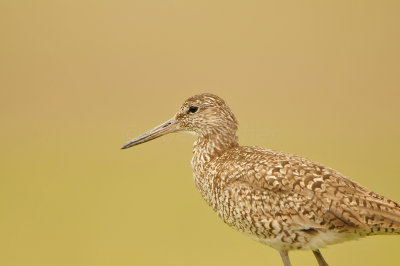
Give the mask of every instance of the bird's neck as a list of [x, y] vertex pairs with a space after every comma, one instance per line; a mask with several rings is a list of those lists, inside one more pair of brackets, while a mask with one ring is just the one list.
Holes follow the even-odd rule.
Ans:
[[212, 176], [210, 176], [210, 171], [213, 167], [212, 162], [225, 152], [233, 148], [238, 146], [238, 139], [236, 131], [224, 132], [226, 131], [217, 131], [213, 133], [200, 135], [194, 144], [193, 149], [193, 155], [191, 163], [193, 172], [194, 183], [208, 204], [214, 208], [215, 208], [215, 201], [212, 200], [213, 197], [212, 192], [210, 187]]
[[199, 136], [195, 142], [193, 148], [193, 153], [192, 166], [195, 167], [196, 165], [208, 163], [217, 157], [222, 155], [226, 151], [230, 149], [238, 146], [238, 137], [236, 131], [219, 130], [215, 129], [214, 131], [208, 132]]

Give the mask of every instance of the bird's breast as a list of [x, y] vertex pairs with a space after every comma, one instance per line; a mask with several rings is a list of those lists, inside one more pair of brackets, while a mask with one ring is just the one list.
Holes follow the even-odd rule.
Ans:
[[196, 171], [194, 169], [193, 176], [195, 185], [208, 205], [213, 208], [214, 211], [218, 212], [219, 203], [218, 201], [219, 199], [218, 194], [220, 190], [221, 184], [217, 184], [220, 182], [216, 182], [216, 177], [210, 172], [205, 169], [201, 168]]

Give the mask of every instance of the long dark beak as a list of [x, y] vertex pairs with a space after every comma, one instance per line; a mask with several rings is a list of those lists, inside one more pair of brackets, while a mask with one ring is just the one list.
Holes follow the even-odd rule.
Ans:
[[173, 118], [164, 123], [141, 135], [133, 139], [120, 148], [122, 149], [126, 149], [131, 147], [137, 145], [147, 142], [156, 138], [160, 137], [169, 133], [175, 132], [179, 130], [177, 121]]

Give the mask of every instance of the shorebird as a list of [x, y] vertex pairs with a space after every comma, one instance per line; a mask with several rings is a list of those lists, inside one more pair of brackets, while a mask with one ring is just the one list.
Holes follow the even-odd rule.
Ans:
[[305, 158], [291, 154], [258, 147], [239, 146], [237, 133], [238, 122], [228, 106], [219, 96], [206, 93], [188, 98], [180, 108], [173, 118], [125, 144], [122, 149], [128, 148], [143, 143], [172, 132], [188, 132], [197, 136], [193, 149], [193, 157], [191, 163], [193, 171], [194, 183], [205, 200], [225, 223], [250, 237], [279, 251], [285, 266], [291, 266], [288, 252], [292, 250], [312, 250], [319, 265], [328, 265], [319, 250], [328, 245], [372, 235], [393, 234], [400, 234], [400, 208], [399, 204], [362, 186], [336, 171]]

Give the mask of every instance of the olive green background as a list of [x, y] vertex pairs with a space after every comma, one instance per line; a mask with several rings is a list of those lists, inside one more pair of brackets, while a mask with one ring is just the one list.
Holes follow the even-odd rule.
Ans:
[[[279, 253], [254, 241], [224, 225], [203, 200], [193, 184], [190, 164], [193, 135], [173, 134], [127, 150], [118, 150], [126, 141], [172, 117], [187, 97], [204, 92], [214, 93], [226, 99], [240, 122], [240, 142], [244, 145], [258, 145], [301, 155], [336, 169], [358, 182], [396, 201], [400, 201], [400, 48], [400, 1], [122, 1], [35, 1], [1, 0], [0, 5], [0, 141], [0, 266], [61, 265], [281, 265]], [[379, 236], [332, 246], [321, 251], [332, 265], [400, 265], [400, 236]], [[312, 252], [291, 252], [293, 265], [317, 265]]]

